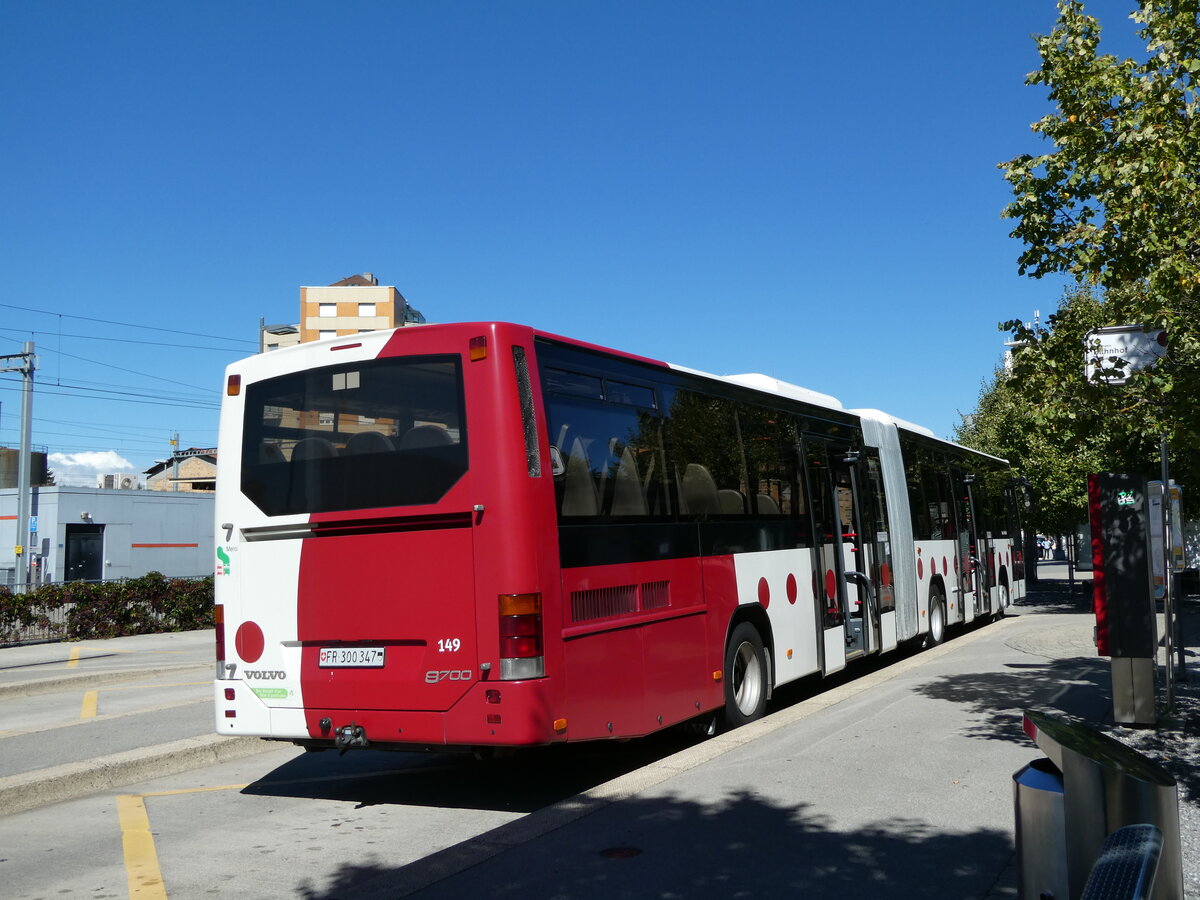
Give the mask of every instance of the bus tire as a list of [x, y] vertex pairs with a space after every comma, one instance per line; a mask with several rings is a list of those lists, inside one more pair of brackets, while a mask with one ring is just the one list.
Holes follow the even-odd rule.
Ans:
[[1011, 604], [1011, 600], [1009, 588], [1007, 584], [1002, 582], [999, 586], [999, 592], [998, 609], [994, 617], [998, 620], [1002, 618], [1006, 615], [1006, 611]]
[[724, 686], [725, 700], [724, 718], [726, 727], [735, 728], [760, 718], [765, 714], [769, 675], [763, 642], [756, 628], [748, 622], [742, 622], [734, 628], [726, 649]]
[[931, 590], [929, 601], [929, 631], [925, 640], [925, 647], [930, 648], [940, 644], [945, 640], [946, 622], [946, 613], [944, 597], [939, 589], [935, 588]]

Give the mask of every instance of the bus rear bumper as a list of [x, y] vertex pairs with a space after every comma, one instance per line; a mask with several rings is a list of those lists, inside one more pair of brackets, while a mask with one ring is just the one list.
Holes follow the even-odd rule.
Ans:
[[409, 746], [430, 747], [537, 746], [567, 739], [565, 733], [555, 732], [547, 678], [519, 682], [478, 682], [449, 711], [440, 711], [309, 708], [303, 711], [307, 725], [305, 737], [322, 741], [335, 739], [338, 733], [349, 726], [360, 730], [369, 747]]

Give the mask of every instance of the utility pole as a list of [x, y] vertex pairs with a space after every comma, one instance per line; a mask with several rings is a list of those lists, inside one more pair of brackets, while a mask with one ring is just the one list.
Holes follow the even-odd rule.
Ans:
[[170, 442], [172, 449], [172, 460], [173, 464], [172, 471], [172, 491], [177, 492], [179, 489], [179, 434], [176, 432]]
[[[29, 519], [31, 511], [31, 481], [33, 375], [35, 365], [34, 342], [25, 342], [23, 353], [0, 356], [0, 372], [20, 372], [23, 376], [17, 489], [18, 495], [18, 511], [14, 553], [16, 565], [14, 588], [17, 593], [24, 593], [28, 586], [29, 576]], [[12, 360], [21, 360], [14, 366]]]

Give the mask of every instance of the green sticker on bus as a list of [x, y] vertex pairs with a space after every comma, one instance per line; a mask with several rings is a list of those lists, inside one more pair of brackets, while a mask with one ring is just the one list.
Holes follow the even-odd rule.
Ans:
[[287, 699], [289, 691], [284, 688], [253, 688], [253, 693], [261, 699]]

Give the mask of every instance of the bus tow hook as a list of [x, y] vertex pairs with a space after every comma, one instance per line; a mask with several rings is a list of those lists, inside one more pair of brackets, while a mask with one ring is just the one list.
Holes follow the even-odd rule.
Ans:
[[365, 728], [352, 722], [349, 724], [338, 728], [335, 734], [335, 747], [339, 749], [339, 755], [344, 755], [349, 749], [365, 749], [370, 745], [365, 733]]

